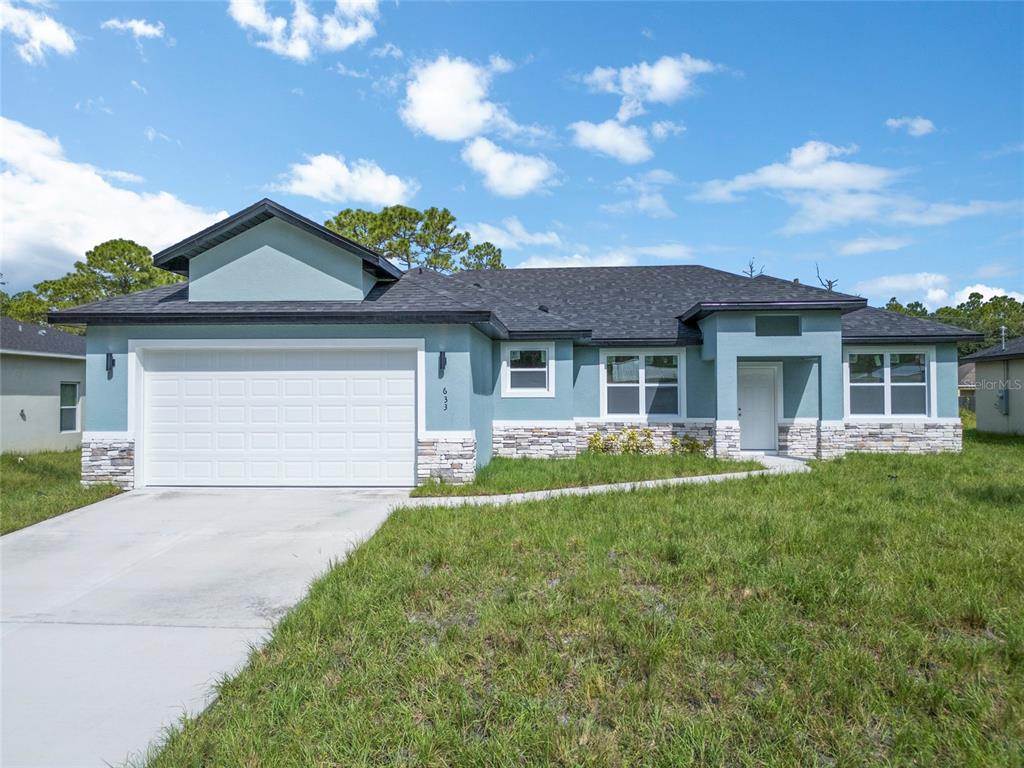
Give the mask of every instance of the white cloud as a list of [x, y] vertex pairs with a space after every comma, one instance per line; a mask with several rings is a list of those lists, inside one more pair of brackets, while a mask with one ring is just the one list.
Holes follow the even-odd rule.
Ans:
[[362, 70], [356, 70], [346, 66], [345, 64], [338, 62], [331, 69], [341, 76], [356, 79], [364, 79], [369, 77], [369, 72]]
[[982, 157], [986, 159], [992, 159], [1011, 154], [1024, 153], [1024, 142], [1013, 143], [1005, 144], [997, 149], [982, 153]]
[[1022, 210], [1022, 201], [992, 201], [974, 200], [963, 204], [947, 203], [925, 203], [907, 198], [897, 202], [898, 206], [892, 215], [894, 221], [919, 226], [931, 226], [945, 224], [963, 218], [981, 215], [1005, 213]]
[[44, 61], [48, 52], [52, 52], [65, 56], [72, 54], [77, 48], [70, 30], [51, 17], [32, 8], [16, 5], [6, 0], [0, 0], [0, 30], [19, 41], [15, 49], [22, 60], [30, 64], [38, 64]]
[[497, 195], [505, 197], [519, 197], [555, 184], [558, 167], [543, 156], [529, 155], [505, 151], [489, 139], [478, 137], [463, 147], [462, 158], [469, 166], [482, 175], [485, 186]]
[[107, 170], [97, 169], [98, 173], [107, 178], [124, 183], [143, 183], [145, 179], [141, 176], [130, 172], [117, 170]]
[[950, 282], [947, 275], [935, 273], [920, 272], [886, 275], [859, 282], [853, 288], [854, 293], [882, 302], [886, 301], [894, 295], [903, 302], [914, 300], [924, 300], [928, 306], [933, 307], [947, 299], [948, 295], [947, 288]]
[[399, 59], [403, 58], [404, 54], [401, 48], [391, 42], [387, 42], [382, 46], [376, 47], [370, 51], [370, 56], [378, 58], [388, 58]]
[[980, 293], [985, 301], [994, 297], [1007, 296], [1020, 302], [1024, 302], [1024, 293], [978, 283], [978, 284], [969, 285], [955, 292], [953, 299], [954, 305], [966, 302], [971, 293]]
[[148, 95], [148, 89], [137, 81], [133, 79], [129, 81], [132, 88], [144, 95]]
[[160, 20], [154, 24], [143, 19], [121, 19], [111, 18], [101, 23], [101, 28], [116, 31], [129, 32], [137, 40], [148, 38], [163, 38], [165, 30], [164, 25]]
[[670, 218], [675, 216], [663, 195], [662, 188], [667, 185], [674, 184], [676, 180], [673, 174], [663, 169], [655, 169], [636, 176], [627, 176], [616, 184], [616, 190], [632, 195], [629, 199], [602, 205], [601, 209], [609, 213], [620, 214], [635, 212], [655, 218]]
[[608, 120], [599, 124], [583, 121], [574, 122], [569, 127], [574, 134], [573, 141], [576, 146], [615, 158], [624, 163], [631, 164], [644, 162], [654, 155], [647, 141], [646, 132], [642, 127], [622, 124], [614, 120]]
[[497, 225], [483, 222], [466, 226], [466, 231], [471, 233], [474, 241], [489, 241], [504, 250], [516, 250], [524, 246], [559, 246], [562, 242], [558, 233], [553, 231], [541, 232], [529, 232], [515, 216], [503, 219], [501, 223]]
[[897, 174], [889, 169], [834, 159], [857, 152], [857, 146], [842, 147], [819, 141], [810, 141], [791, 150], [787, 163], [773, 163], [746, 174], [739, 175], [730, 180], [713, 180], [702, 185], [696, 198], [710, 202], [732, 202], [745, 193], [759, 189], [788, 192], [792, 191], [822, 193], [870, 192], [882, 189], [891, 183]]
[[405, 203], [409, 201], [419, 189], [417, 180], [386, 173], [376, 162], [362, 159], [347, 163], [342, 156], [321, 154], [307, 157], [305, 163], [292, 164], [276, 189], [286, 192], [311, 197], [325, 202], [340, 203], [364, 203], [373, 206], [382, 206]]
[[132, 239], [157, 251], [225, 217], [227, 212], [210, 212], [184, 202], [168, 192], [142, 193], [114, 186], [110, 180], [125, 172], [102, 171], [90, 165], [68, 160], [58, 139], [16, 121], [0, 117], [0, 219], [4, 236], [4, 277], [15, 286], [25, 287], [42, 279], [60, 276], [87, 250], [104, 241], [120, 237]]
[[898, 118], [890, 118], [885, 121], [885, 125], [891, 130], [895, 131], [900, 130], [904, 130], [911, 136], [918, 137], [933, 133], [936, 129], [934, 123], [929, 119], [919, 116], [913, 117], [906, 116]]
[[686, 130], [685, 126], [681, 123], [668, 120], [654, 122], [651, 126], [651, 133], [654, 138], [658, 140], [663, 140], [673, 135], [677, 135], [682, 133]]
[[909, 238], [893, 237], [861, 237], [843, 244], [839, 249], [840, 255], [863, 255], [873, 253], [897, 251], [912, 244], [913, 240]]
[[584, 77], [584, 81], [597, 91], [622, 95], [622, 100], [617, 116], [620, 121], [625, 121], [644, 113], [645, 102], [672, 103], [694, 92], [697, 76], [718, 70], [720, 66], [684, 53], [676, 57], [664, 56], [652, 64], [645, 62], [617, 69], [612, 67], [597, 67]]
[[341, 51], [376, 36], [375, 21], [378, 15], [377, 0], [336, 0], [333, 10], [318, 17], [312, 12], [306, 0], [293, 0], [291, 17], [273, 16], [266, 7], [266, 0], [229, 0], [229, 14], [240, 27], [251, 32], [257, 37], [255, 44], [281, 56], [301, 62], [309, 61], [316, 53], [324, 51], [333, 52]]
[[1019, 301], [1024, 301], [1024, 293], [979, 283], [965, 286], [955, 290], [950, 289], [950, 278], [943, 274], [922, 272], [918, 273], [887, 275], [860, 282], [854, 286], [854, 291], [878, 302], [883, 302], [894, 296], [903, 303], [919, 300], [932, 310], [945, 305], [956, 305], [967, 301], [971, 293], [980, 293], [986, 300], [995, 296], [1009, 296]]
[[159, 131], [153, 127], [151, 126], [144, 129], [143, 133], [148, 142], [153, 142], [158, 140], [170, 142], [171, 140], [169, 136]]
[[75, 110], [91, 114], [98, 112], [110, 115], [113, 115], [113, 109], [106, 103], [104, 98], [102, 96], [94, 98], [88, 98], [75, 103]]
[[400, 109], [400, 117], [410, 129], [444, 141], [462, 141], [494, 130], [507, 135], [523, 134], [535, 138], [543, 134], [543, 130], [533, 126], [519, 126], [509, 115], [505, 107], [488, 99], [493, 74], [509, 71], [511, 65], [499, 56], [491, 56], [490, 66], [481, 66], [461, 58], [442, 55], [433, 61], [416, 63], [411, 70], [406, 87], [406, 97]]
[[595, 266], [633, 266], [638, 264], [641, 259], [650, 258], [675, 261], [687, 261], [693, 258], [692, 250], [686, 245], [679, 243], [667, 243], [644, 246], [633, 246], [609, 249], [593, 254], [579, 252], [568, 255], [540, 256], [532, 256], [515, 267], [524, 268], [590, 267]]
[[819, 141], [810, 141], [791, 150], [787, 162], [771, 164], [733, 178], [706, 182], [692, 198], [708, 202], [733, 202], [750, 192], [761, 190], [778, 195], [796, 210], [781, 231], [791, 234], [812, 232], [860, 221], [871, 221], [898, 225], [931, 226], [945, 224], [965, 217], [1008, 212], [1021, 209], [1021, 201], [971, 201], [967, 203], [930, 203], [890, 191], [891, 186], [903, 175], [902, 171], [838, 159], [857, 152], [857, 146], [842, 147]]

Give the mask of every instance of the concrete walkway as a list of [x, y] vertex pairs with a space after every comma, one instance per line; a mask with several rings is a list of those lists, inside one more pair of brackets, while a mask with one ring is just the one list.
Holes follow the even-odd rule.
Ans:
[[212, 699], [214, 682], [236, 671], [246, 660], [250, 647], [263, 641], [278, 618], [304, 596], [311, 581], [372, 533], [408, 495], [408, 490], [272, 489], [152, 489], [132, 491], [0, 538], [2, 593], [0, 652], [2, 659], [2, 724], [0, 728], [0, 764], [6, 768], [119, 765], [142, 752], [184, 713], [199, 713]]
[[503, 505], [550, 499], [565, 496], [578, 496], [621, 491], [627, 491], [694, 484], [704, 484], [762, 476], [809, 472], [810, 468], [803, 460], [775, 455], [752, 455], [747, 457], [762, 463], [766, 469], [711, 475], [693, 476], [590, 486], [562, 488], [510, 494], [466, 496], [416, 497], [404, 502], [402, 506], [411, 507], [487, 505]]

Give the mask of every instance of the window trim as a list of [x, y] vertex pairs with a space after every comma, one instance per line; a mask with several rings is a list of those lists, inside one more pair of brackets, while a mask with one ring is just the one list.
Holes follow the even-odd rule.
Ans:
[[[600, 349], [598, 371], [600, 399], [600, 420], [614, 422], [654, 423], [675, 422], [686, 418], [686, 384], [685, 371], [686, 347], [648, 347], [628, 348], [612, 347]], [[608, 386], [606, 372], [608, 356], [638, 356], [641, 360], [638, 382], [641, 412], [637, 414], [608, 414], [607, 397]], [[646, 363], [642, 358], [655, 355], [672, 355], [677, 357], [677, 412], [673, 414], [648, 414], [643, 412], [645, 407]]]
[[[60, 434], [75, 434], [81, 432], [81, 381], [60, 381], [58, 391], [58, 430]], [[75, 404], [72, 406], [64, 406], [60, 400], [60, 392], [64, 385], [73, 385], [75, 388]], [[61, 417], [65, 409], [73, 409], [75, 413], [75, 428], [70, 430], [61, 429]]]
[[[555, 398], [555, 342], [503, 342], [501, 348], [501, 398]], [[512, 388], [511, 380], [510, 355], [512, 351], [528, 351], [531, 350], [541, 350], [546, 353], [547, 367], [547, 386], [543, 388]]]
[[[844, 415], [846, 420], [869, 422], [886, 422], [925, 421], [937, 418], [937, 363], [935, 346], [922, 345], [843, 346], [843, 383]], [[923, 354], [925, 358], [925, 394], [926, 412], [922, 414], [893, 414], [891, 408], [891, 356], [902, 354]], [[850, 404], [850, 356], [857, 354], [883, 354], [883, 381], [881, 385], [876, 384], [867, 386], [883, 386], [883, 414], [852, 414]], [[894, 386], [921, 386], [911, 384]]]

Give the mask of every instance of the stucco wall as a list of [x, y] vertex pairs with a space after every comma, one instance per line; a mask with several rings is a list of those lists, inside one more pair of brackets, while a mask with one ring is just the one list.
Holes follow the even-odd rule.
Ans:
[[[0, 358], [0, 452], [28, 452], [48, 450], [69, 450], [80, 446], [82, 416], [85, 411], [85, 393], [86, 381], [84, 361], [56, 358], [2, 354]], [[79, 383], [80, 405], [79, 430], [73, 433], [61, 433], [59, 415], [61, 381]]]
[[[1017, 360], [980, 362], [976, 364], [976, 403], [977, 429], [981, 431], [1007, 434], [1024, 435], [1024, 359]], [[1002, 414], [997, 407], [998, 394], [1003, 387], [1008, 393], [1008, 414]]]
[[[789, 394], [789, 400], [784, 402], [784, 414], [789, 417], [808, 415], [830, 420], [843, 418], [843, 389], [841, 320], [839, 311], [806, 311], [802, 312], [780, 312], [776, 314], [798, 314], [801, 318], [801, 336], [756, 336], [755, 319], [760, 312], [721, 312], [699, 321], [704, 335], [703, 360], [715, 360], [717, 397], [716, 410], [718, 419], [733, 420], [737, 418], [737, 363], [741, 360], [793, 360], [787, 382], [784, 362], [784, 395]], [[812, 359], [817, 359], [820, 386], [807, 387], [811, 371], [807, 367]], [[807, 398], [808, 389], [814, 389], [817, 403]]]
[[362, 259], [276, 218], [272, 218], [193, 258], [190, 263], [189, 300], [194, 301], [317, 300], [362, 300], [373, 284], [373, 279], [362, 270]]
[[[473, 412], [474, 384], [470, 351], [475, 342], [479, 349], [481, 334], [467, 325], [224, 325], [207, 325], [146, 326], [142, 325], [112, 326], [90, 326], [87, 336], [87, 362], [86, 379], [90, 397], [90, 406], [84, 425], [88, 431], [123, 431], [128, 429], [127, 396], [127, 353], [129, 339], [237, 339], [420, 338], [425, 342], [425, 420], [427, 430], [471, 430], [475, 428]], [[112, 378], [108, 379], [105, 368], [105, 354], [113, 351], [116, 363]], [[446, 352], [447, 362], [444, 379], [439, 376], [438, 359], [441, 350]], [[486, 411], [476, 410], [477, 426]]]
[[[501, 342], [493, 342], [492, 361], [494, 376], [494, 397], [493, 418], [499, 420], [564, 420], [572, 418], [575, 404], [574, 381], [574, 349], [571, 341], [561, 340], [555, 342], [555, 397], [502, 397], [500, 383], [501, 361]], [[543, 346], [551, 342], [540, 342]]]

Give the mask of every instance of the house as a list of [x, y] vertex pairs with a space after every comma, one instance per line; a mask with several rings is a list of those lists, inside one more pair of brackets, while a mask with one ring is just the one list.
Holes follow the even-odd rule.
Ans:
[[975, 397], [978, 431], [1020, 435], [1024, 435], [1024, 336], [972, 354], [964, 359], [975, 364]]
[[183, 282], [51, 314], [52, 321], [87, 324], [87, 375], [90, 403], [83, 455], [83, 480], [111, 480], [122, 485], [411, 485], [432, 476], [463, 483], [493, 456], [574, 456], [592, 433], [642, 425], [651, 429], [659, 446], [682, 434], [712, 441], [715, 454], [732, 457], [744, 451], [777, 451], [803, 457], [834, 457], [849, 451], [956, 451], [962, 446], [957, 404], [957, 341], [979, 338], [963, 329], [867, 307], [864, 299], [766, 276], [750, 278], [700, 266], [473, 271], [444, 275], [416, 268], [405, 273], [375, 253], [265, 199], [154, 256], [154, 264], [189, 278]]
[[82, 420], [85, 400], [86, 338], [53, 329], [18, 321], [8, 317], [0, 317], [0, 452], [27, 452], [74, 449], [80, 445], [82, 436]]

